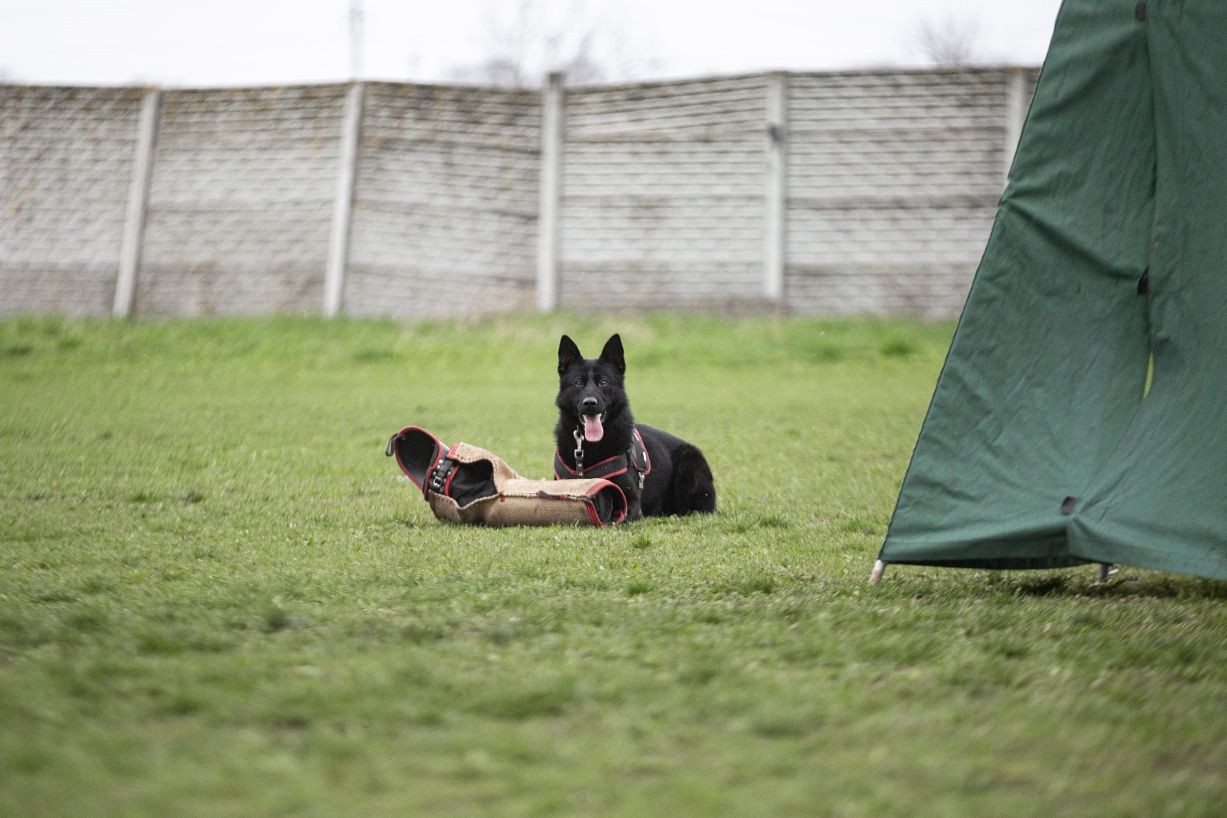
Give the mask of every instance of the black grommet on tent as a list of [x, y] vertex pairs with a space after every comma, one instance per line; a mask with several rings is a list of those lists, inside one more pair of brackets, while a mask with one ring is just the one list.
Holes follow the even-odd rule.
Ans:
[[1137, 285], [1137, 295], [1147, 295], [1149, 290], [1149, 268], [1146, 268], [1139, 279]]
[[1139, 22], [1145, 22], [1147, 19], [1147, 2], [1138, 2], [1135, 7], [1135, 19]]
[[1077, 498], [1072, 496], [1068, 496], [1063, 499], [1060, 509], [1060, 512], [1064, 515], [1071, 515], [1077, 504]]

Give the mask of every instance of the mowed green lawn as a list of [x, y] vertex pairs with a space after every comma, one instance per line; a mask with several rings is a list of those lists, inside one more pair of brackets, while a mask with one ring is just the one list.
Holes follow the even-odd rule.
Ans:
[[[0, 815], [738, 815], [1223, 815], [1227, 793], [1227, 584], [1125, 568], [1101, 586], [1093, 568], [1031, 574], [893, 567], [881, 587], [865, 585], [953, 326], [901, 322], [557, 317], [421, 325], [300, 319], [120, 323], [17, 319], [0, 322]], [[440, 524], [383, 451], [388, 436], [408, 422], [494, 450], [526, 476], [544, 476], [551, 466], [557, 336], [567, 331], [590, 356], [614, 330], [623, 333], [635, 414], [702, 446], [716, 475], [721, 510], [711, 518], [650, 520], [621, 529], [479, 529]]]

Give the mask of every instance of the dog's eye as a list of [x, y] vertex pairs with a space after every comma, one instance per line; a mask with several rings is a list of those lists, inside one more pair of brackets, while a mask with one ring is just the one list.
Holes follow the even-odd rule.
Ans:
[[573, 384], [577, 387], [582, 387], [584, 383], [583, 379], [576, 379]]
[[598, 384], [601, 387], [607, 387], [609, 384], [608, 380], [604, 379], [601, 379]]

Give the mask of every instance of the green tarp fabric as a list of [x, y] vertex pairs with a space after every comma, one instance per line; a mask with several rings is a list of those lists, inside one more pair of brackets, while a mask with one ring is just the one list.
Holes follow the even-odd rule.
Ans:
[[880, 557], [884, 562], [992, 568], [1055, 567], [1103, 561], [1227, 579], [1227, 3], [1220, 0], [1065, 0], [1060, 13], [995, 222], [905, 477]]

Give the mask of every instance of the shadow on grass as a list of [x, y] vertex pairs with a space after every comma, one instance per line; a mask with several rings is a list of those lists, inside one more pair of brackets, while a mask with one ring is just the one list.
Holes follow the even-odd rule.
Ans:
[[1080, 568], [1029, 572], [1016, 570], [966, 570], [946, 569], [932, 573], [907, 576], [900, 572], [891, 577], [882, 587], [883, 592], [891, 579], [898, 580], [897, 591], [908, 597], [950, 597], [979, 598], [1000, 597], [1071, 599], [1159, 599], [1220, 600], [1227, 599], [1227, 581], [1180, 575], [1170, 575], [1122, 566], [1119, 572], [1100, 583], [1094, 575], [1096, 568]]
[[1161, 575], [1142, 575], [1118, 574], [1103, 582], [1087, 582], [1085, 578], [1066, 575], [1051, 575], [1016, 581], [1006, 581], [1003, 587], [1017, 595], [1041, 597], [1122, 598], [1130, 597], [1208, 599], [1227, 599], [1227, 582], [1198, 578], [1178, 578]]

